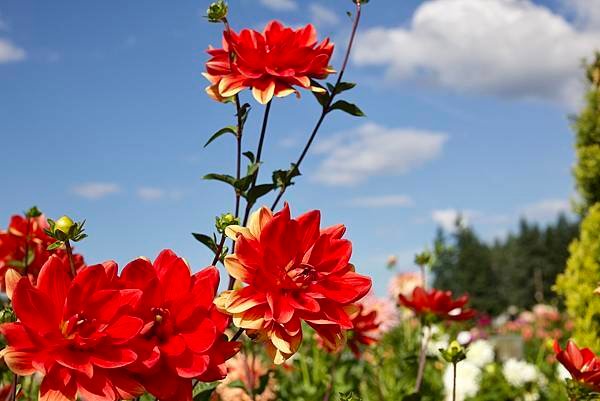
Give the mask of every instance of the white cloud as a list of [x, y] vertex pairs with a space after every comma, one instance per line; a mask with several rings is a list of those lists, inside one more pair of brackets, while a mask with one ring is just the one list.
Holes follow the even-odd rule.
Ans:
[[112, 183], [94, 182], [90, 182], [75, 186], [70, 190], [75, 194], [81, 197], [93, 200], [100, 199], [110, 195], [115, 194], [121, 191], [119, 185]]
[[530, 220], [550, 220], [555, 218], [560, 214], [570, 214], [571, 210], [571, 206], [569, 200], [557, 199], [547, 199], [525, 206], [521, 211], [521, 215]]
[[[385, 67], [389, 80], [420, 79], [425, 80], [432, 84], [458, 91], [521, 99], [556, 100], [573, 105], [580, 96], [582, 72], [580, 66], [582, 58], [591, 56], [594, 50], [600, 48], [600, 32], [581, 28], [545, 7], [526, 0], [430, 0], [422, 3], [417, 9], [408, 25], [389, 28], [377, 27], [368, 30], [360, 36], [355, 51], [354, 61], [359, 65]], [[586, 3], [598, 4], [598, 0], [579, 0]], [[600, 8], [596, 7], [594, 13], [600, 13]]]
[[142, 187], [138, 188], [136, 193], [138, 197], [144, 200], [148, 201], [152, 201], [164, 199], [172, 199], [176, 200], [181, 198], [182, 194], [178, 191], [165, 190], [160, 188], [152, 187]]
[[398, 195], [383, 195], [362, 197], [358, 197], [354, 198], [349, 201], [349, 205], [359, 207], [373, 208], [386, 207], [409, 207], [414, 205], [413, 200], [409, 196], [397, 194]]
[[315, 180], [325, 184], [350, 186], [366, 181], [369, 177], [385, 175], [401, 175], [438, 157], [447, 138], [445, 134], [413, 129], [393, 128], [387, 128], [371, 123], [367, 123], [351, 131], [339, 133], [323, 140], [315, 147], [315, 152], [326, 156], [315, 173]]
[[20, 61], [26, 59], [26, 54], [25, 50], [20, 48], [15, 45], [9, 40], [0, 38], [0, 64], [5, 63]]
[[311, 20], [318, 26], [334, 26], [339, 24], [340, 20], [339, 16], [332, 10], [320, 4], [316, 3], [312, 3], [309, 7], [309, 11], [311, 16]]
[[297, 9], [298, 7], [297, 3], [293, 0], [260, 0], [261, 4], [268, 8], [278, 11], [292, 11]]
[[460, 225], [466, 226], [470, 224], [470, 219], [474, 213], [470, 211], [459, 211], [455, 209], [441, 209], [432, 211], [431, 216], [432, 220], [442, 228], [446, 231], [451, 232], [455, 231], [457, 222], [460, 218]]

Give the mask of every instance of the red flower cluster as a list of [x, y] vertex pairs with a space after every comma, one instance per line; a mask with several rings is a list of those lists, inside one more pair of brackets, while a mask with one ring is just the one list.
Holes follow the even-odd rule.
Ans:
[[285, 26], [277, 21], [271, 21], [262, 33], [249, 29], [242, 30], [239, 34], [231, 30], [224, 31], [223, 48], [217, 49], [209, 48], [210, 59], [206, 64], [205, 76], [210, 82], [207, 92], [210, 96], [219, 101], [235, 95], [245, 88], [251, 88], [255, 99], [262, 104], [268, 103], [273, 96], [282, 97], [297, 93], [296, 86], [314, 91], [322, 91], [322, 89], [312, 86], [311, 79], [323, 79], [334, 71], [328, 66], [335, 46], [327, 39], [318, 44], [316, 30], [312, 24], [296, 30]]
[[400, 293], [399, 300], [402, 305], [413, 310], [415, 314], [420, 316], [427, 315], [443, 320], [462, 321], [472, 319], [476, 313], [473, 309], [466, 308], [469, 298], [465, 295], [453, 300], [451, 291], [442, 291], [435, 289], [427, 291], [421, 287], [416, 287], [413, 291], [411, 300]]
[[252, 215], [248, 227], [230, 226], [225, 232], [236, 241], [235, 254], [225, 257], [225, 265], [229, 273], [236, 279], [246, 284], [243, 288], [223, 293], [216, 302], [225, 311], [233, 316], [234, 324], [247, 330], [249, 335], [259, 337], [267, 343], [267, 350], [276, 363], [282, 363], [297, 351], [302, 339], [301, 322], [305, 321], [318, 333], [329, 347], [338, 348], [344, 339], [344, 331], [354, 328], [351, 317], [358, 309], [354, 303], [365, 295], [371, 287], [371, 279], [354, 272], [354, 268], [349, 262], [352, 250], [351, 242], [342, 238], [346, 228], [340, 225], [320, 230], [320, 212], [311, 211], [292, 220], [287, 203], [282, 210], [274, 215], [269, 209], [263, 207]]
[[560, 345], [555, 340], [554, 347], [557, 360], [568, 370], [574, 380], [583, 384], [596, 391], [600, 391], [600, 359], [588, 348], [579, 349], [572, 341], [568, 341], [565, 350], [561, 349]]
[[5, 336], [8, 346], [1, 352], [10, 370], [20, 375], [29, 375], [37, 372], [43, 375], [39, 399], [43, 401], [73, 401], [79, 395], [88, 401], [98, 401], [132, 399], [146, 390], [166, 401], [190, 401], [192, 396], [191, 379], [211, 381], [224, 378], [226, 374], [224, 362], [238, 351], [237, 344], [227, 342], [222, 333], [228, 323], [226, 316], [217, 311], [212, 302], [218, 286], [218, 272], [212, 266], [192, 276], [186, 262], [169, 251], [163, 251], [153, 264], [141, 258], [129, 264], [119, 278], [115, 262], [87, 267], [71, 279], [65, 262], [54, 255], [43, 265], [36, 286], [25, 278], [9, 283], [15, 288], [9, 288], [18, 322], [0, 325], [0, 332]]
[[[49, 227], [46, 219], [44, 215], [29, 218], [19, 215], [15, 215], [11, 217], [9, 225], [6, 231], [0, 231], [0, 291], [6, 291], [5, 278], [6, 272], [10, 269], [14, 269], [21, 274], [29, 276], [30, 280], [35, 283], [41, 268], [51, 255], [56, 255], [67, 262], [67, 252], [62, 247], [53, 251], [48, 251], [47, 247], [55, 241], [43, 231]], [[78, 254], [74, 254], [74, 261], [76, 269], [81, 269], [84, 265], [84, 261], [82, 256]], [[29, 255], [26, 268], [24, 263], [26, 251]]]

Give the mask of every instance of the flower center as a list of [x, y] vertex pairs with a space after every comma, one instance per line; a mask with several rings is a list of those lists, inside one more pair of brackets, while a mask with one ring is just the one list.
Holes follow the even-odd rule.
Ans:
[[299, 266], [291, 265], [286, 271], [287, 276], [297, 288], [306, 288], [310, 284], [315, 281], [317, 277], [317, 273], [313, 266], [302, 262]]

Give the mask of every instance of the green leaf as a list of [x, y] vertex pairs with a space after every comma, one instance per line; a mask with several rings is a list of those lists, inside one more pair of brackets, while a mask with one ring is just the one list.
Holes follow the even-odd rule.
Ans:
[[254, 163], [255, 159], [253, 152], [249, 151], [245, 152], [244, 151], [243, 155], [248, 158], [251, 163]]
[[287, 187], [293, 185], [293, 178], [301, 175], [296, 165], [293, 162], [289, 170], [275, 170], [272, 175], [273, 184], [278, 188], [282, 188]]
[[206, 147], [212, 142], [216, 139], [225, 134], [230, 133], [234, 135], [234, 136], [237, 135], [237, 128], [234, 126], [227, 126], [214, 133], [206, 143], [203, 147]]
[[192, 234], [195, 239], [203, 244], [213, 252], [213, 253], [217, 251], [218, 247], [215, 240], [209, 236], [208, 236], [204, 234], [196, 233], [192, 233]]
[[245, 103], [240, 107], [240, 111], [239, 115], [241, 122], [242, 128], [245, 124], [250, 110], [251, 110], [251, 106], [249, 103]]
[[255, 394], [263, 394], [268, 384], [270, 377], [271, 371], [268, 371], [266, 374], [260, 377], [259, 384], [257, 388], [255, 390]]
[[311, 86], [320, 88], [324, 90], [323, 92], [316, 92], [312, 91], [312, 93], [315, 97], [321, 106], [324, 107], [328, 104], [330, 97], [330, 95], [325, 88], [321, 84], [314, 80], [311, 80]]
[[331, 91], [336, 94], [336, 95], [348, 90], [353, 89], [355, 86], [356, 88], [356, 83], [346, 82], [341, 82]]
[[361, 109], [357, 106], [356, 105], [343, 100], [340, 100], [335, 102], [335, 103], [331, 105], [328, 111], [339, 110], [343, 111], [354, 116], [361, 117], [365, 116], [365, 115]]
[[215, 180], [223, 182], [233, 186], [237, 185], [236, 184], [236, 179], [230, 175], [220, 174], [211, 173], [204, 176], [203, 179], [208, 180]]
[[256, 201], [258, 199], [267, 194], [277, 187], [273, 184], [260, 184], [262, 185], [257, 185], [250, 189], [245, 196], [249, 204], [253, 205]]
[[200, 388], [199, 392], [196, 393], [193, 397], [193, 401], [208, 401], [212, 398], [211, 397], [217, 386], [217, 383], [213, 383], [203, 386], [205, 388]]
[[47, 250], [51, 251], [61, 247], [63, 244], [63, 242], [61, 241], [56, 241], [47, 247]]
[[239, 388], [244, 390], [244, 391], [248, 392], [244, 383], [240, 380], [236, 380], [231, 382], [228, 384], [228, 387], [233, 388]]

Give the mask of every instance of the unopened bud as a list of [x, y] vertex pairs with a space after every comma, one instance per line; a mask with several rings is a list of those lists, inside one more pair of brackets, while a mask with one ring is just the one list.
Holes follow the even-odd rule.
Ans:
[[207, 11], [207, 17], [209, 22], [216, 23], [221, 22], [227, 17], [228, 11], [228, 6], [226, 2], [222, 0], [218, 0], [218, 1], [211, 3]]
[[466, 358], [466, 350], [459, 342], [455, 340], [450, 343], [447, 349], [441, 349], [439, 350], [443, 357], [447, 362], [456, 364]]
[[63, 216], [56, 220], [55, 222], [54, 229], [55, 233], [57, 231], [63, 232], [61, 233], [68, 235], [73, 225], [75, 224], [73, 220], [67, 216]]
[[217, 230], [221, 233], [223, 233], [228, 226], [234, 225], [238, 225], [240, 224], [239, 219], [234, 216], [234, 215], [230, 213], [225, 213], [227, 214], [223, 214], [219, 217], [216, 217], [216, 226]]
[[423, 252], [416, 255], [415, 256], [415, 262], [417, 265], [422, 267], [430, 265], [430, 264], [432, 260], [432, 256], [430, 252], [428, 251], [423, 251]]

